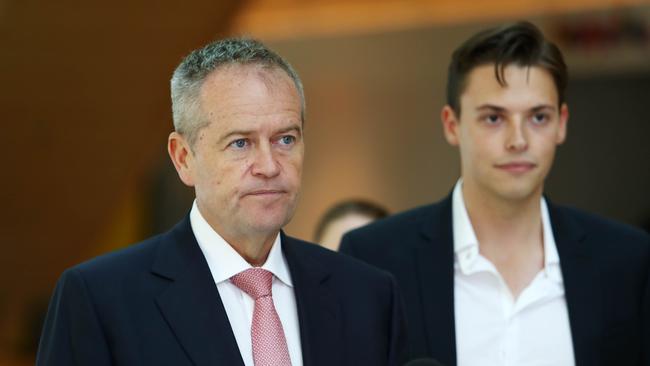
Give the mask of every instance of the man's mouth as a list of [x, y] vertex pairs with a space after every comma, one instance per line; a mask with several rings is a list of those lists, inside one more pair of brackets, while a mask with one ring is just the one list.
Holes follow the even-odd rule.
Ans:
[[287, 192], [283, 190], [271, 189], [259, 189], [261, 190], [257, 190], [251, 191], [246, 193], [245, 196], [270, 197], [280, 195], [285, 193]]
[[502, 164], [496, 164], [495, 167], [502, 170], [512, 173], [524, 173], [532, 170], [536, 168], [537, 164], [531, 162], [525, 161], [516, 161], [514, 162], [510, 162]]

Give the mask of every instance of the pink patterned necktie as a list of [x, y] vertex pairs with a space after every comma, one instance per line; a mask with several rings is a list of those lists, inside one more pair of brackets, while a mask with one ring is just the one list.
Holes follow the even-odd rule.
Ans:
[[231, 282], [254, 299], [254, 307], [251, 331], [254, 366], [290, 366], [291, 362], [282, 325], [274, 305], [272, 295], [272, 289], [273, 273], [260, 268], [250, 268], [230, 278]]

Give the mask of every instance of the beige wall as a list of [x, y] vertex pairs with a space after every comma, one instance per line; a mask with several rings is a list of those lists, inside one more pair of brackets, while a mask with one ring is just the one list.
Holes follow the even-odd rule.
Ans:
[[[367, 198], [385, 205], [395, 212], [436, 200], [447, 194], [459, 175], [459, 162], [456, 150], [446, 144], [442, 136], [439, 115], [445, 97], [444, 92], [446, 69], [452, 50], [472, 33], [501, 22], [428, 27], [396, 32], [343, 37], [325, 37], [271, 42], [274, 48], [293, 63], [303, 78], [308, 104], [306, 135], [307, 149], [302, 199], [295, 217], [287, 228], [288, 233], [311, 240], [317, 219], [329, 206], [342, 199], [353, 197]], [[650, 156], [648, 141], [638, 141], [639, 136], [650, 136], [650, 121], [646, 115], [638, 115], [616, 136], [617, 142], [631, 137], [634, 143], [627, 146], [602, 142], [611, 138], [613, 130], [606, 125], [610, 120], [589, 120], [589, 127], [580, 122], [580, 115], [573, 114], [567, 145], [559, 149], [560, 171], [552, 176], [549, 192], [553, 198], [632, 223], [640, 223], [645, 215], [650, 215], [650, 197], [644, 187], [650, 186], [649, 169], [614, 166], [603, 167], [601, 156], [612, 156], [623, 164], [629, 154]], [[634, 55], [626, 62], [609, 53], [610, 62], [603, 62], [598, 52], [590, 56], [595, 62], [590, 63], [584, 54], [567, 51], [567, 58], [573, 79], [578, 81], [620, 74], [650, 75], [650, 52], [622, 49], [616, 52]], [[633, 103], [647, 103], [648, 83], [636, 87], [647, 93], [632, 92]], [[535, 21], [550, 33], [556, 18], [540, 18]], [[584, 87], [576, 97], [578, 101], [589, 100]], [[593, 108], [617, 109], [621, 106], [602, 104]], [[619, 182], [628, 182], [625, 190], [621, 188]], [[618, 87], [626, 88], [630, 85], [618, 83]], [[601, 152], [589, 155], [585, 151]], [[602, 194], [603, 200], [594, 199]]]

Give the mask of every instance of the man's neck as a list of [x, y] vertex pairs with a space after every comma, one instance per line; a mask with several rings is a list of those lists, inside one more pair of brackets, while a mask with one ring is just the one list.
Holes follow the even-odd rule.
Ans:
[[462, 190], [465, 206], [478, 241], [480, 253], [494, 265], [508, 286], [515, 300], [544, 266], [543, 230], [540, 205], [541, 199], [541, 187], [538, 192], [520, 200], [505, 200], [478, 189], [464, 182]]
[[522, 243], [529, 242], [531, 238], [536, 240], [540, 238], [542, 233], [540, 201], [541, 203], [541, 190], [521, 199], [505, 199], [484, 191], [474, 185], [464, 182], [462, 188], [463, 199], [471, 222], [479, 243], [499, 242], [504, 243], [515, 242]]
[[200, 215], [211, 228], [220, 236], [245, 260], [253, 266], [258, 267], [263, 265], [266, 261], [276, 239], [279, 233], [279, 229], [268, 232], [247, 230], [247, 231], [238, 230], [220, 225], [220, 223], [209, 215], [209, 211], [201, 209], [200, 202], [197, 201], [196, 205]]
[[245, 237], [241, 236], [220, 234], [229, 245], [245, 260], [253, 266], [258, 267], [262, 266], [266, 261], [277, 237], [278, 232], [266, 235], [262, 234], [254, 236], [249, 235]]

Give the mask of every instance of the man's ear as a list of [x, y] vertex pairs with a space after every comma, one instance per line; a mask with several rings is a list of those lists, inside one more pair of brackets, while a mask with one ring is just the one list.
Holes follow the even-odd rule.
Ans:
[[177, 132], [173, 132], [169, 135], [168, 142], [168, 153], [181, 180], [186, 186], [194, 186], [194, 181], [193, 160], [194, 156], [187, 140], [182, 135]]
[[458, 130], [459, 121], [452, 107], [446, 104], [441, 111], [441, 119], [443, 127], [443, 131], [446, 139], [449, 144], [453, 146], [459, 146], [459, 128]]
[[558, 132], [556, 142], [559, 145], [563, 143], [566, 139], [567, 131], [567, 125], [569, 117], [569, 110], [567, 104], [564, 102], [560, 108], [559, 121]]

